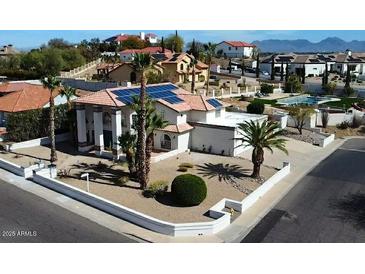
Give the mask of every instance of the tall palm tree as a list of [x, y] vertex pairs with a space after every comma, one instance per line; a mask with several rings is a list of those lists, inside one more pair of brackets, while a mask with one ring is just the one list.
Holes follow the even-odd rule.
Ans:
[[76, 96], [76, 88], [75, 88], [68, 86], [64, 86], [61, 90], [61, 92], [60, 93], [62, 97], [66, 97], [68, 109], [68, 111], [71, 111], [72, 109], [72, 104], [71, 99]]
[[132, 63], [133, 69], [135, 72], [140, 74], [140, 82], [141, 84], [139, 98], [140, 108], [140, 112], [136, 114], [138, 118], [137, 131], [137, 149], [136, 156], [138, 160], [137, 162], [138, 178], [142, 189], [146, 188], [148, 180], [146, 172], [146, 136], [146, 108], [145, 104], [146, 96], [146, 87], [147, 81], [145, 73], [151, 66], [151, 58], [149, 54], [135, 54]]
[[146, 167], [147, 179], [150, 171], [150, 169], [152, 152], [154, 144], [154, 133], [156, 129], [160, 129], [164, 128], [168, 125], [168, 121], [164, 120], [163, 116], [159, 113], [155, 112], [155, 110], [149, 115], [148, 116], [146, 126], [147, 135], [146, 144]]
[[76, 88], [75, 88], [68, 86], [64, 86], [60, 93], [62, 97], [66, 97], [68, 110], [69, 129], [71, 134], [72, 142], [73, 144], [76, 137], [74, 131], [74, 124], [75, 120], [74, 118], [74, 114], [72, 111], [72, 104], [71, 99], [76, 96]]
[[204, 47], [205, 59], [208, 64], [208, 72], [206, 90], [206, 92], [207, 96], [209, 92], [209, 88], [210, 70], [212, 62], [212, 58], [214, 57], [215, 53], [215, 51], [216, 45], [215, 45], [210, 42], [209, 43], [204, 45]]
[[50, 160], [52, 166], [54, 164], [53, 163], [57, 161], [57, 157], [55, 139], [55, 118], [54, 91], [57, 90], [61, 85], [61, 81], [56, 78], [57, 77], [51, 76], [47, 76], [49, 77], [46, 77], [41, 80], [44, 87], [48, 89], [50, 91], [49, 102], [49, 118], [50, 122], [49, 129], [49, 136], [51, 143], [51, 151]]
[[193, 69], [192, 70], [192, 76], [191, 87], [191, 91], [194, 95], [195, 93], [195, 81], [196, 73], [195, 69], [197, 64], [197, 60], [193, 55], [191, 58], [191, 63], [190, 61], [189, 68]]
[[125, 133], [118, 137], [118, 142], [122, 149], [123, 153], [127, 154], [126, 155], [126, 158], [131, 179], [136, 177], [136, 175], [135, 156], [136, 152], [136, 136], [132, 134], [129, 131]]
[[256, 48], [253, 48], [251, 55], [252, 55], [252, 59], [255, 59], [256, 61], [256, 78], [259, 78], [260, 76], [260, 52], [259, 48], [255, 47]]
[[239, 129], [243, 132], [241, 137], [235, 139], [240, 141], [243, 143], [239, 146], [245, 146], [243, 147], [251, 146], [253, 147], [252, 158], [253, 168], [253, 172], [251, 176], [254, 178], [259, 178], [260, 174], [260, 167], [264, 160], [264, 148], [268, 149], [273, 154], [273, 148], [276, 148], [288, 154], [288, 152], [285, 147], [286, 140], [278, 137], [282, 134], [282, 132], [278, 123], [270, 121], [268, 123], [266, 120], [260, 124], [259, 122], [249, 121], [239, 124]]

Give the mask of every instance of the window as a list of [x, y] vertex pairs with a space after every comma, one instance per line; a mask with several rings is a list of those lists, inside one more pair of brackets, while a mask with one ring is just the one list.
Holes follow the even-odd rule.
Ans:
[[236, 46], [235, 48], [236, 52], [238, 49]]
[[231, 47], [228, 47], [229, 52], [231, 49]]
[[215, 118], [220, 118], [221, 116], [221, 110], [220, 109], [216, 109], [215, 114]]
[[161, 110], [160, 113], [162, 119], [165, 119], [165, 111], [163, 110]]
[[137, 124], [137, 114], [133, 114], [132, 117], [132, 127], [135, 128]]
[[180, 70], [184, 70], [184, 65], [182, 64], [180, 64]]

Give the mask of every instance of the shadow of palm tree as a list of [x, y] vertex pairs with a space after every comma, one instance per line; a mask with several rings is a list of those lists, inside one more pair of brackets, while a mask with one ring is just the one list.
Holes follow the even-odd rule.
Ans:
[[249, 177], [250, 175], [249, 174], [250, 170], [248, 169], [243, 169], [241, 166], [233, 164], [221, 164], [223, 163], [216, 164], [210, 163], [206, 163], [202, 165], [197, 165], [198, 174], [199, 174], [210, 179], [215, 178], [213, 177], [218, 177], [218, 180], [230, 183], [235, 183], [237, 179], [241, 179], [245, 177]]
[[85, 172], [89, 173], [89, 178], [90, 182], [107, 185], [137, 189], [139, 189], [139, 186], [134, 186], [126, 184], [121, 185], [118, 182], [119, 179], [124, 176], [129, 176], [129, 173], [119, 169], [112, 168], [118, 164], [109, 165], [101, 162], [95, 164], [79, 163], [73, 164], [69, 170], [69, 173], [71, 173], [71, 170], [75, 169], [78, 171], [68, 177], [80, 179], [81, 174], [85, 173]]
[[336, 218], [345, 222], [352, 224], [355, 228], [359, 230], [361, 229], [365, 229], [365, 193], [358, 192], [360, 193], [348, 194], [343, 198], [331, 201], [330, 207], [336, 210], [336, 213], [330, 217]]

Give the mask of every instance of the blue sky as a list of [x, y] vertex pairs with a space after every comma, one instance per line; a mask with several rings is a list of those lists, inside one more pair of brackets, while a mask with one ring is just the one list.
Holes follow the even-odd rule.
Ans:
[[[355, 30], [279, 30], [241, 30], [183, 30], [178, 33], [183, 36], [186, 42], [190, 41], [194, 38], [200, 41], [205, 42], [211, 41], [216, 42], [223, 40], [241, 40], [249, 42], [254, 40], [273, 39], [307, 39], [313, 42], [317, 42], [325, 38], [335, 36], [347, 41], [356, 40], [365, 40], [365, 31]], [[119, 33], [138, 33], [140, 30], [43, 30], [14, 30], [8, 31], [4, 30], [0, 30], [0, 45], [8, 44], [12, 44], [19, 48], [28, 48], [37, 47], [46, 42], [52, 38], [63, 38], [68, 41], [73, 42], [78, 42], [84, 39], [90, 39], [96, 37], [103, 39]], [[171, 30], [143, 30], [146, 32], [153, 32], [161, 36], [166, 36], [175, 31]]]

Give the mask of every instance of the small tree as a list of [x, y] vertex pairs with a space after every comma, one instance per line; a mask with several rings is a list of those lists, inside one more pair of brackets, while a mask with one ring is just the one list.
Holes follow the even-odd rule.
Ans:
[[327, 93], [325, 94], [332, 95], [333, 95], [334, 91], [335, 91], [337, 86], [335, 82], [330, 82], [322, 86], [323, 90]]
[[307, 107], [299, 107], [295, 106], [297, 107], [291, 107], [289, 110], [289, 114], [293, 120], [294, 122], [294, 127], [298, 130], [300, 135], [302, 135], [302, 130], [304, 126], [307, 119], [308, 119], [315, 113], [313, 108]]
[[131, 179], [132, 178], [136, 178], [136, 166], [135, 162], [136, 146], [136, 135], [133, 135], [129, 132], [125, 132], [127, 133], [124, 133], [118, 138], [118, 142], [122, 149], [123, 153], [125, 153], [129, 171]]
[[242, 142], [240, 146], [246, 147], [251, 146], [253, 147], [252, 158], [252, 162], [254, 166], [252, 176], [254, 178], [260, 178], [260, 168], [264, 160], [264, 148], [268, 149], [272, 154], [274, 147], [286, 153], [287, 154], [288, 152], [285, 147], [286, 139], [281, 138], [279, 137], [282, 133], [280, 126], [277, 122], [269, 121], [265, 121], [261, 123], [252, 121], [247, 121], [239, 125], [239, 129], [243, 132], [242, 137], [234, 138]]
[[298, 93], [302, 92], [303, 88], [299, 77], [295, 75], [291, 75], [286, 82], [285, 85], [284, 89], [286, 93]]
[[72, 101], [71, 103], [72, 98], [76, 96], [76, 89], [72, 87], [68, 86], [64, 86], [60, 93], [62, 97], [66, 97], [67, 102], [68, 112], [69, 128], [71, 136], [71, 141], [73, 144], [76, 138], [74, 131], [75, 125], [75, 119], [73, 110], [72, 105]]

